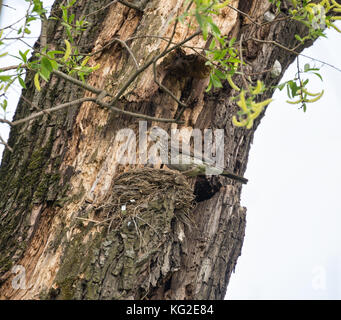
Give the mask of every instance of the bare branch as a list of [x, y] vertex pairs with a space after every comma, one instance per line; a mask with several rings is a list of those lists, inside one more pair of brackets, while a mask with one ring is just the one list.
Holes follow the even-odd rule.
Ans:
[[9, 9], [17, 10], [15, 8], [7, 4], [1, 4], [1, 6], [11, 8]]
[[99, 9], [92, 12], [91, 12], [83, 17], [84, 19], [101, 11], [114, 4], [118, 2], [118, 0], [114, 0], [112, 1], [106, 5], [100, 8]]
[[41, 19], [41, 27], [40, 44], [40, 48], [42, 49], [46, 47], [47, 45], [47, 34], [48, 20], [44, 17], [42, 18]]
[[13, 152], [13, 149], [8, 145], [4, 139], [0, 136], [0, 143], [4, 145], [10, 152]]
[[16, 24], [20, 22], [21, 20], [25, 19], [25, 16], [23, 17], [12, 23], [12, 24], [2, 28], [0, 29], [3, 30], [11, 28]]
[[301, 56], [312, 60], [323, 64], [332, 68], [338, 71], [339, 72], [341, 72], [341, 69], [333, 65], [321, 60], [314, 58], [298, 52], [294, 50], [296, 47], [293, 49], [288, 48], [281, 44], [275, 41], [271, 40], [263, 40], [255, 38], [250, 38], [250, 40], [256, 41], [256, 42], [272, 44], [281, 48], [298, 56]]
[[0, 68], [0, 72], [8, 71], [10, 70], [17, 69], [19, 66], [26, 67], [26, 65], [11, 65], [13, 66], [4, 67]]
[[29, 14], [30, 9], [32, 5], [32, 0], [30, 0], [29, 3], [25, 16], [25, 20], [24, 25], [22, 29], [22, 37], [26, 36], [25, 35], [25, 31], [26, 27]]
[[250, 22], [260, 27], [262, 25], [260, 24], [251, 18], [250, 15], [249, 15], [246, 13], [230, 5], [228, 5], [226, 6], [233, 10], [244, 16], [250, 20]]
[[134, 54], [130, 48], [125, 41], [122, 40], [118, 38], [113, 39], [121, 44], [125, 47], [132, 58], [136, 67], [136, 69], [139, 69], [139, 65], [136, 59]]
[[143, 9], [139, 6], [131, 3], [127, 1], [122, 0], [118, 0], [118, 2], [130, 8], [134, 9], [138, 11], [143, 12]]
[[99, 94], [104, 90], [96, 88], [83, 82], [72, 77], [60, 71], [56, 70], [54, 70], [53, 73], [58, 76], [62, 78], [79, 86], [80, 87], [89, 91], [96, 94]]
[[[301, 79], [301, 72], [300, 67], [299, 56], [297, 56], [297, 75], [300, 87], [302, 87], [303, 83]], [[299, 94], [302, 101], [303, 102], [304, 102], [304, 99], [302, 90], [300, 90]], [[302, 107], [303, 105], [303, 104], [302, 102]]]
[[101, 101], [96, 101], [96, 103], [103, 107], [104, 107], [114, 112], [115, 112], [131, 116], [137, 118], [153, 121], [171, 123], [177, 123], [181, 124], [185, 123], [183, 121], [179, 121], [176, 119], [159, 118], [146, 115], [132, 112], [120, 109], [114, 106], [113, 105], [112, 103], [108, 103]]
[[4, 119], [1, 119], [0, 117], [0, 123], [4, 123], [9, 125], [12, 126], [12, 122], [8, 120]]
[[239, 51], [240, 53], [240, 59], [241, 73], [242, 79], [244, 83], [246, 89], [249, 91], [249, 86], [245, 77], [244, 69], [244, 65], [243, 52], [243, 46], [242, 48], [243, 38], [244, 34], [241, 34], [240, 41]]
[[68, 107], [80, 104], [84, 102], [91, 101], [97, 104], [110, 110], [110, 111], [119, 113], [131, 116], [137, 118], [154, 121], [163, 122], [173, 123], [175, 122], [180, 123], [184, 123], [173, 119], [160, 118], [149, 116], [120, 109], [102, 101], [99, 97], [104, 97], [108, 94], [104, 90], [96, 97], [85, 97], [47, 109], [34, 113], [27, 117], [22, 119], [17, 120], [12, 122], [5, 119], [0, 119], [0, 123], [5, 123], [11, 126], [15, 126], [29, 121], [48, 113], [58, 111], [67, 107]]
[[42, 111], [35, 113], [34, 113], [29, 116], [25, 118], [14, 121], [9, 123], [12, 126], [16, 126], [16, 125], [24, 123], [41, 116], [47, 113], [47, 112], [51, 112], [58, 111], [64, 108], [80, 104], [87, 101], [91, 101], [95, 102], [96, 100], [96, 98], [92, 97], [86, 97], [84, 98], [78, 99], [67, 103], [61, 104], [57, 106], [47, 109], [45, 109]]
[[38, 111], [42, 111], [46, 113], [46, 114], [50, 114], [47, 111], [40, 108], [36, 105], [33, 103], [23, 95], [21, 95], [21, 98], [28, 104], [36, 110]]

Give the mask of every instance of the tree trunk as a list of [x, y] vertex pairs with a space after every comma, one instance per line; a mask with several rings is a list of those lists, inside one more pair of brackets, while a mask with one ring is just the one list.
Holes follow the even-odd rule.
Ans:
[[[15, 152], [4, 151], [0, 174], [1, 188], [0, 211], [0, 298], [8, 299], [223, 299], [232, 272], [241, 253], [246, 223], [246, 209], [240, 206], [241, 183], [220, 177], [186, 179], [181, 175], [165, 170], [140, 166], [120, 166], [117, 159], [118, 147], [115, 143], [116, 133], [123, 128], [138, 129], [138, 118], [101, 109], [95, 103], [87, 102], [55, 113], [47, 113], [42, 117], [12, 128], [8, 143]], [[129, 43], [140, 66], [163, 49], [167, 43], [160, 38], [142, 36], [147, 35], [171, 36], [173, 24], [168, 22], [182, 10], [184, 0], [150, 0], [142, 13], [117, 2], [89, 17], [90, 26], [78, 41], [81, 52], [92, 52], [105, 48], [92, 59], [93, 64], [99, 63], [102, 67], [89, 77], [88, 83], [114, 94], [134, 71], [135, 64], [125, 48], [117, 42], [107, 46], [115, 37], [125, 40], [135, 36]], [[251, 143], [259, 118], [251, 130], [233, 126], [231, 120], [238, 108], [231, 98], [233, 89], [226, 83], [222, 89], [205, 92], [205, 80], [195, 79], [187, 75], [182, 77], [169, 73], [162, 62], [158, 66], [159, 80], [179, 98], [192, 104], [181, 117], [186, 122], [182, 125], [148, 121], [148, 127], [158, 125], [167, 130], [171, 128], [225, 129], [224, 146], [225, 166], [241, 176], [245, 172]], [[164, 118], [172, 118], [179, 112], [177, 103], [154, 83], [152, 67], [148, 67], [127, 90], [116, 106], [122, 109]], [[263, 40], [274, 40], [290, 48], [297, 44], [294, 35], [303, 33], [304, 29], [297, 23], [285, 20], [259, 27], [246, 17], [229, 8], [225, 8], [216, 20], [224, 35], [247, 38], [251, 35]], [[248, 41], [244, 52], [245, 72], [253, 75], [253, 80], [261, 79], [269, 87], [277, 84], [295, 55], [272, 44]], [[32, 72], [27, 74], [27, 89], [23, 92], [15, 114], [15, 120], [23, 118], [36, 111], [24, 101], [29, 100], [39, 108], [46, 109], [90, 94], [77, 86], [55, 76], [38, 91], [34, 89]], [[234, 0], [229, 4], [262, 22], [263, 15], [272, 5], [266, 0]], [[91, 1], [79, 0], [74, 10], [77, 16], [86, 15], [108, 4], [110, 0]], [[51, 47], [63, 45], [63, 30], [59, 21], [51, 20], [48, 27], [48, 42]], [[178, 42], [195, 31], [179, 25], [173, 41]], [[276, 78], [263, 71], [271, 69], [276, 59], [282, 64], [282, 74]], [[19, 289], [16, 285], [20, 273], [15, 273], [15, 266], [24, 266]], [[205, 46], [201, 37], [194, 37], [188, 45]], [[273, 92], [269, 89], [260, 99], [269, 98]], [[57, 0], [53, 10], [60, 16], [57, 6], [61, 1]], [[183, 48], [186, 54], [193, 53], [189, 48]], [[235, 82], [241, 86], [243, 80], [239, 78]], [[121, 204], [127, 205], [122, 212]]]

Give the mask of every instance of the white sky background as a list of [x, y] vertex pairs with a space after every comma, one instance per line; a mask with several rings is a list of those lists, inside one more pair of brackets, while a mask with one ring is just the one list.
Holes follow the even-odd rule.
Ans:
[[[246, 176], [249, 180], [242, 193], [242, 205], [247, 207], [247, 219], [246, 234], [242, 252], [227, 290], [227, 299], [341, 299], [341, 293], [341, 201], [341, 104], [340, 100], [341, 86], [341, 73], [324, 65], [321, 71], [324, 81], [316, 80], [309, 87], [311, 92], [319, 92], [325, 88], [325, 94], [321, 100], [309, 105], [306, 113], [285, 102], [287, 98], [285, 90], [276, 92], [274, 102], [270, 105], [262, 122], [256, 132], [254, 142], [250, 154]], [[341, 34], [330, 31], [327, 39], [318, 39], [312, 47], [305, 50], [304, 54], [325, 61], [341, 68]], [[294, 78], [297, 68], [294, 62], [286, 72], [283, 81]], [[300, 58], [302, 68], [309, 60]]]
[[[269, 107], [265, 117], [257, 130], [250, 154], [246, 176], [250, 182], [243, 187], [242, 205], [247, 207], [247, 226], [243, 249], [227, 291], [227, 299], [341, 299], [341, 237], [340, 233], [341, 221], [341, 101], [341, 73], [325, 66], [320, 70], [325, 82], [313, 81], [310, 91], [318, 92], [325, 88], [324, 97], [316, 103], [309, 105], [306, 114], [296, 106], [285, 103], [287, 99], [286, 91], [278, 92], [274, 95], [275, 100]], [[328, 39], [320, 39], [311, 47], [303, 53], [340, 67], [341, 35], [335, 32], [328, 32]], [[8, 0], [3, 2], [17, 9], [16, 11], [2, 7], [1, 27], [25, 15], [26, 5], [23, 0]], [[10, 90], [7, 120], [12, 118], [21, 89], [18, 85], [15, 90]], [[283, 81], [294, 77], [296, 72], [296, 63], [287, 70]], [[16, 64], [16, 60], [9, 57], [0, 58], [0, 66]], [[18, 42], [9, 48], [16, 54], [19, 49], [25, 51], [24, 45]], [[0, 125], [0, 135], [7, 140], [8, 134], [7, 126]], [[34, 29], [36, 37], [40, 30], [39, 22]], [[300, 58], [302, 67], [309, 60]], [[54, 0], [44, 1], [49, 7]]]

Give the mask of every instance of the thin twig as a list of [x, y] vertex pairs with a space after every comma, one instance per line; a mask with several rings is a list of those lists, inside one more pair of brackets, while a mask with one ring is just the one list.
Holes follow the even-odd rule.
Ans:
[[291, 49], [273, 40], [265, 40], [252, 37], [247, 40], [252, 40], [258, 42], [272, 44], [281, 48], [289, 52], [293, 53], [297, 55], [301, 54], [297, 52], [296, 53], [297, 46]]
[[21, 95], [21, 97], [25, 102], [38, 111], [42, 111], [48, 114], [50, 114], [45, 110], [40, 108], [36, 105], [30, 101], [23, 95]]
[[298, 56], [301, 56], [312, 60], [323, 64], [332, 68], [338, 71], [339, 72], [341, 72], [341, 69], [337, 67], [322, 60], [317, 59], [306, 55], [298, 52], [293, 49], [288, 48], [281, 44], [275, 41], [271, 40], [263, 40], [255, 38], [249, 38], [252, 40], [258, 42], [272, 44], [281, 48]]
[[136, 67], [137, 71], [139, 69], [139, 65], [136, 59], [134, 54], [130, 48], [125, 41], [122, 40], [118, 38], [113, 39], [118, 42], [124, 46], [125, 47], [132, 58]]
[[0, 117], [0, 123], [4, 123], [9, 125], [12, 126], [12, 122], [6, 119], [1, 119]]
[[[300, 86], [301, 88], [303, 85], [303, 83], [301, 79], [301, 73], [300, 69], [299, 56], [297, 56], [297, 75]], [[300, 97], [302, 101], [303, 103], [304, 101], [304, 99], [302, 90], [300, 90]]]
[[247, 81], [245, 77], [244, 71], [244, 67], [243, 52], [242, 53], [243, 49], [242, 45], [243, 41], [243, 34], [241, 34], [240, 41], [239, 49], [240, 55], [240, 59], [241, 73], [242, 79], [244, 83], [246, 89], [249, 91], [249, 86]]
[[249, 15], [246, 13], [230, 5], [228, 5], [226, 6], [233, 10], [246, 17], [250, 20], [250, 22], [260, 27], [262, 25], [260, 24], [251, 18], [250, 15]]
[[1, 30], [3, 30], [11, 28], [16, 24], [20, 22], [21, 20], [25, 19], [25, 16], [21, 18], [16, 21], [10, 25], [9, 25], [5, 27], [1, 28]]
[[[137, 118], [153, 121], [172, 123], [184, 123], [173, 119], [159, 118], [137, 113], [124, 110], [115, 107], [110, 104], [103, 101], [97, 97], [85, 97], [67, 103], [61, 104], [57, 106], [34, 113], [27, 117], [22, 119], [17, 120], [12, 122], [5, 119], [0, 119], [0, 123], [5, 123], [11, 126], [15, 126], [29, 121], [41, 116], [47, 113], [52, 112], [58, 111], [67, 107], [68, 107], [80, 104], [84, 102], [91, 101], [97, 104], [110, 110], [111, 111], [127, 115]], [[102, 96], [105, 91], [101, 91], [98, 96]], [[72, 82], [77, 79], [71, 78]]]
[[72, 77], [60, 71], [56, 70], [54, 70], [53, 73], [59, 77], [60, 77], [79, 86], [80, 87], [89, 91], [96, 94], [99, 94], [104, 90], [96, 88]]
[[61, 104], [57, 106], [35, 113], [34, 113], [29, 116], [25, 118], [21, 119], [8, 123], [9, 124], [12, 126], [16, 126], [16, 125], [24, 123], [41, 116], [47, 113], [48, 112], [52, 112], [60, 110], [64, 108], [79, 104], [80, 104], [87, 101], [91, 101], [95, 102], [96, 100], [96, 98], [90, 97], [86, 97], [84, 98], [78, 99], [67, 103]]
[[84, 220], [85, 221], [92, 222], [96, 223], [96, 225], [102, 222], [103, 221], [99, 221], [91, 219], [79, 217], [76, 217], [76, 219]]
[[6, 67], [4, 67], [0, 68], [0, 72], [8, 71], [11, 70], [16, 69], [20, 66], [24, 67], [25, 69], [26, 65], [25, 64], [23, 65], [14, 65]]
[[24, 25], [22, 29], [22, 37], [26, 36], [25, 35], [26, 27], [29, 14], [30, 9], [32, 5], [32, 0], [30, 0], [29, 3], [25, 16], [25, 20]]
[[156, 235], [160, 238], [161, 238], [161, 237], [157, 230], [150, 224], [142, 218], [137, 215], [134, 216], [138, 219], [139, 219], [145, 223], [152, 229], [153, 229]]
[[101, 106], [106, 108], [112, 111], [130, 116], [141, 119], [153, 121], [171, 123], [177, 123], [182, 124], [185, 122], [181, 121], [178, 121], [175, 119], [159, 118], [146, 115], [133, 112], [120, 109], [112, 105], [112, 103], [108, 103], [101, 101], [94, 101]]
[[6, 149], [7, 148], [12, 154], [13, 152], [13, 150], [1, 136], [0, 137], [0, 143], [4, 145]]
[[138, 11], [143, 12], [143, 9], [140, 8], [140, 6], [134, 4], [123, 0], [118, 0], [118, 2], [130, 8], [134, 9]]
[[114, 4], [118, 2], [118, 0], [114, 0], [112, 1], [106, 5], [82, 17], [84, 18], [84, 19], [101, 11]]
[[6, 4], [1, 4], [1, 6], [11, 8], [9, 9], [17, 10], [15, 8], [10, 6]]
[[41, 27], [40, 44], [40, 48], [42, 49], [46, 47], [47, 45], [47, 33], [48, 21], [45, 16], [41, 18]]

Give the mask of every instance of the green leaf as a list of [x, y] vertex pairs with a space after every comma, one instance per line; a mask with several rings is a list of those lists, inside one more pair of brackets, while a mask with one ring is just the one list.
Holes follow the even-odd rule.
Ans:
[[214, 73], [218, 78], [222, 79], [226, 79], [227, 77], [227, 75], [219, 70], [220, 69], [216, 69], [215, 68]]
[[78, 74], [81, 80], [81, 81], [85, 83], [84, 73], [80, 72]]
[[34, 77], [34, 84], [37, 90], [40, 91], [41, 91], [41, 89], [39, 81], [39, 73], [36, 73]]
[[208, 32], [208, 24], [205, 16], [202, 15], [197, 12], [195, 12], [195, 16], [198, 23], [203, 34], [203, 39], [206, 40], [207, 40]]
[[303, 42], [305, 41], [297, 34], [295, 34], [295, 37], [298, 41]]
[[23, 79], [19, 76], [18, 75], [18, 79], [21, 86], [25, 89], [27, 89], [26, 86], [26, 85]]
[[278, 87], [281, 92], [283, 89], [286, 85], [286, 83], [281, 83], [283, 84], [279, 84]]
[[53, 70], [58, 70], [59, 68], [59, 64], [54, 60], [50, 60], [50, 62], [52, 66]]
[[5, 82], [7, 82], [11, 80], [12, 76], [6, 75], [0, 75], [0, 81]]
[[24, 63], [27, 63], [27, 54], [29, 51], [30, 50], [26, 50], [23, 54], [23, 52], [19, 50], [19, 53]]
[[1, 103], [2, 110], [3, 109], [5, 111], [6, 111], [8, 103], [6, 99]]
[[236, 39], [234, 36], [229, 42], [229, 47], [232, 47], [234, 44], [236, 40]]
[[313, 74], [314, 74], [319, 77], [322, 82], [323, 80], [322, 76], [318, 73], [313, 72]]
[[206, 88], [205, 92], [209, 92], [211, 90], [212, 86], [211, 76], [210, 79], [207, 89]]
[[209, 49], [211, 52], [216, 46], [216, 40], [217, 39], [213, 38], [210, 44]]
[[47, 71], [51, 72], [53, 71], [53, 67], [49, 59], [45, 57], [42, 57], [41, 62], [41, 64], [43, 68], [49, 70]]
[[69, 22], [68, 20], [69, 24], [73, 24], [72, 23], [75, 17], [75, 14], [71, 14], [69, 18]]
[[61, 6], [62, 11], [62, 15], [63, 21], [67, 23], [68, 21], [67, 9], [63, 6]]
[[75, 3], [77, 0], [72, 0], [68, 3], [67, 8], [71, 8]]
[[209, 22], [211, 29], [213, 34], [218, 35], [220, 35], [220, 30], [218, 26], [212, 21], [213, 22]]
[[42, 66], [39, 72], [39, 74], [46, 82], [49, 81], [50, 75], [51, 72], [47, 69]]
[[33, 16], [29, 16], [26, 21], [27, 21], [28, 24], [29, 22], [37, 20], [37, 18]]
[[215, 74], [211, 74], [210, 76], [212, 81], [213, 86], [216, 88], [222, 88], [222, 85], [220, 80]]
[[64, 51], [57, 50], [53, 50], [48, 52], [47, 51], [47, 55], [51, 58], [54, 59], [56, 54], [58, 54], [63, 55], [64, 53]]
[[287, 94], [290, 99], [292, 98], [290, 90], [290, 87], [289, 82], [291, 81], [287, 82], [287, 87], [286, 85], [287, 90]]
[[290, 88], [292, 97], [295, 97], [298, 90], [299, 89], [296, 83], [297, 82], [291, 81], [289, 81], [288, 84]]

